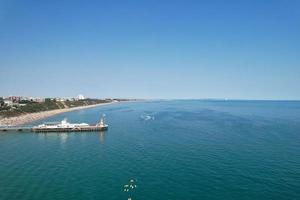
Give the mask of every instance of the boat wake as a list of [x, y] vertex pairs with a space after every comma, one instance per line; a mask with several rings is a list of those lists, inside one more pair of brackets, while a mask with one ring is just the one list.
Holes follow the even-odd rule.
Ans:
[[155, 117], [150, 115], [141, 115], [140, 118], [145, 121], [151, 120], [155, 120]]

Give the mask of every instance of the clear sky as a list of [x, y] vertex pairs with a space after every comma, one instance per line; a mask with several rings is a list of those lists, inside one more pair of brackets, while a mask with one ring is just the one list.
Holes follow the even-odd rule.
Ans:
[[62, 1], [0, 0], [0, 96], [13, 95], [38, 96], [74, 96], [81, 94], [92, 97], [170, 98], [213, 98], [246, 99], [300, 99], [300, 0], [243, 0], [237, 1], [223, 0], [189, 1], [140, 0], [134, 1], [121, 0], [93, 1]]

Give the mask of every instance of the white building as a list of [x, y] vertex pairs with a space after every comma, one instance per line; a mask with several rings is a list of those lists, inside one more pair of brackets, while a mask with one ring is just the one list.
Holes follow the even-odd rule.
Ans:
[[80, 93], [77, 97], [78, 100], [84, 100], [86, 98], [81, 94]]
[[8, 106], [12, 106], [13, 104], [14, 103], [10, 100], [4, 100], [4, 104]]
[[65, 100], [66, 99], [62, 98], [59, 97], [54, 99], [59, 102], [64, 102]]

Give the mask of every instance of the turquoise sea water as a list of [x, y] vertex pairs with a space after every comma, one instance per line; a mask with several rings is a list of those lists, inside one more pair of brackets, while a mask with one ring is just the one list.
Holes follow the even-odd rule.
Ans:
[[[126, 200], [129, 195], [135, 200], [167, 200], [172, 199], [176, 200], [225, 199], [281, 199], [300, 199], [300, 102], [285, 101], [162, 101], [126, 103], [100, 107], [67, 113], [47, 119], [47, 121], [57, 121], [67, 117], [70, 122], [79, 122], [96, 123], [104, 112], [109, 126], [109, 131], [102, 133], [42, 133], [36, 134], [27, 132], [19, 133], [0, 133], [0, 199], [29, 199], [74, 199], [111, 199]], [[127, 193], [123, 191], [124, 187], [132, 178], [136, 181], [137, 188]]]

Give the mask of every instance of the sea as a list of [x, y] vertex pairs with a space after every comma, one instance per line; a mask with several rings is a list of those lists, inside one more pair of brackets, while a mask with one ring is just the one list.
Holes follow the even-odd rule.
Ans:
[[221, 200], [300, 200], [300, 101], [266, 101], [178, 100], [158, 101], [128, 102], [75, 111], [58, 115], [35, 122], [31, 125], [39, 124], [45, 121], [60, 121], [67, 117], [69, 122], [96, 124], [103, 115], [110, 128], [104, 132], [53, 133], [7, 132], [0, 133], [0, 200], [60, 200], [64, 199], [79, 200]]

